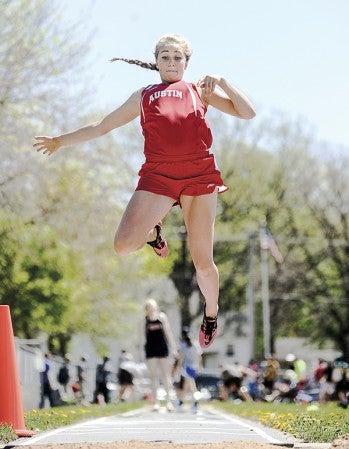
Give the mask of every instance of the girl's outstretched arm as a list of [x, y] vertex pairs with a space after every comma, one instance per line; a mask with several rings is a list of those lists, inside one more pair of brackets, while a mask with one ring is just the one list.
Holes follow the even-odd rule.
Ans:
[[[243, 93], [233, 86], [223, 77], [215, 75], [207, 75], [197, 83], [200, 92], [203, 100], [207, 105], [210, 105], [223, 112], [244, 119], [252, 119], [256, 114], [255, 109], [252, 103]], [[216, 86], [220, 86], [220, 90], [216, 89]]]
[[47, 136], [35, 136], [36, 141], [32, 146], [39, 152], [50, 155], [57, 151], [61, 147], [74, 145], [97, 138], [98, 137], [106, 134], [113, 129], [123, 126], [138, 116], [140, 112], [140, 103], [141, 91], [144, 89], [140, 89], [135, 92], [118, 108], [101, 120], [87, 125], [73, 131], [55, 137]]

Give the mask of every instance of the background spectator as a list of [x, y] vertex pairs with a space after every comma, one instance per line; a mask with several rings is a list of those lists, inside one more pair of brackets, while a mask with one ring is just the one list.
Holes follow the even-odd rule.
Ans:
[[198, 407], [196, 379], [199, 369], [202, 350], [192, 342], [189, 330], [187, 327], [182, 330], [182, 337], [179, 349], [178, 366], [177, 368], [180, 372], [180, 377], [177, 391], [179, 408], [180, 408], [189, 396], [192, 403], [191, 410], [197, 413]]
[[46, 353], [44, 357], [44, 370], [40, 374], [40, 381], [41, 391], [39, 407], [41, 409], [45, 407], [45, 400], [47, 397], [51, 408], [56, 405], [54, 401], [54, 395], [51, 380], [51, 375], [50, 368], [51, 370], [50, 357], [50, 353]]
[[166, 406], [169, 412], [174, 409], [171, 397], [174, 393], [171, 372], [171, 364], [169, 358], [171, 348], [172, 350], [172, 355], [178, 358], [178, 352], [171, 328], [167, 317], [164, 312], [160, 312], [157, 302], [153, 299], [148, 299], [145, 304], [145, 319], [142, 328], [141, 334], [144, 345], [145, 356], [151, 383], [153, 408], [156, 412], [160, 407], [160, 403], [157, 396], [158, 389], [160, 382], [159, 374], [160, 374], [162, 383], [166, 392], [167, 402]]
[[93, 403], [101, 403], [101, 395], [103, 398], [105, 403], [110, 403], [110, 392], [108, 388], [108, 384], [112, 372], [110, 363], [110, 359], [108, 355], [104, 355], [102, 363], [97, 365], [96, 372], [96, 387], [94, 392]]
[[119, 386], [119, 390], [118, 399], [120, 401], [125, 401], [130, 395], [133, 391], [134, 387], [134, 376], [133, 372], [135, 368], [134, 367], [135, 363], [133, 362], [133, 358], [132, 354], [128, 353], [123, 349], [121, 355], [119, 359], [119, 365], [117, 374], [117, 378]]
[[263, 363], [263, 370], [262, 374], [263, 378], [263, 383], [265, 390], [265, 394], [271, 394], [273, 391], [275, 382], [279, 373], [280, 367], [280, 365], [278, 361], [272, 354], [267, 354], [266, 359]]

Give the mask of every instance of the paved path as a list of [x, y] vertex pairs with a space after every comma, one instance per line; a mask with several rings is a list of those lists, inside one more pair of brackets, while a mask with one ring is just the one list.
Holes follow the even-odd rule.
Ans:
[[218, 412], [208, 407], [194, 414], [189, 411], [177, 412], [168, 412], [163, 407], [157, 413], [145, 408], [120, 415], [96, 419], [61, 428], [51, 431], [41, 433], [31, 438], [14, 442], [11, 446], [40, 445], [63, 443], [80, 443], [87, 442], [94, 443], [136, 440], [158, 442], [169, 442], [181, 444], [195, 444], [214, 443], [232, 441], [252, 441], [262, 443], [268, 443], [284, 445], [293, 445], [291, 439], [278, 432], [264, 428], [254, 423], [237, 418], [231, 415]]

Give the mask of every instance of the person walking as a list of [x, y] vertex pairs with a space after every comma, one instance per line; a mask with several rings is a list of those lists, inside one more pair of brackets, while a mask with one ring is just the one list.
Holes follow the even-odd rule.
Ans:
[[134, 375], [133, 371], [135, 370], [135, 365], [132, 354], [122, 350], [120, 355], [117, 373], [117, 379], [119, 387], [118, 396], [118, 401], [123, 402], [133, 394], [134, 390]]
[[77, 378], [76, 385], [76, 392], [75, 394], [77, 401], [83, 405], [85, 405], [88, 403], [87, 398], [87, 388], [88, 384], [87, 379], [87, 369], [88, 371], [87, 362], [87, 357], [85, 356], [81, 356], [78, 364], [76, 368], [77, 369], [76, 374]]
[[63, 388], [63, 394], [65, 397], [65, 399], [70, 399], [73, 394], [71, 387], [72, 382], [71, 381], [71, 358], [70, 354], [66, 354], [64, 357], [62, 364], [59, 370], [57, 375], [57, 379], [59, 383]]
[[40, 399], [39, 408], [41, 409], [45, 407], [45, 399], [48, 398], [50, 407], [56, 406], [54, 399], [54, 394], [52, 386], [51, 373], [50, 353], [45, 353], [44, 358], [44, 369], [40, 373]]
[[103, 362], [97, 365], [96, 370], [96, 385], [93, 397], [92, 403], [99, 404], [104, 400], [105, 405], [110, 402], [110, 392], [108, 387], [108, 383], [110, 379], [112, 371], [110, 360], [110, 358], [107, 354], [103, 358]]
[[146, 300], [145, 307], [145, 319], [142, 328], [142, 346], [144, 347], [146, 362], [150, 378], [154, 412], [160, 409], [160, 403], [158, 399], [159, 373], [161, 377], [161, 382], [166, 392], [167, 401], [166, 405], [168, 412], [174, 409], [171, 397], [174, 393], [174, 389], [172, 379], [170, 355], [170, 348], [174, 358], [178, 358], [178, 351], [176, 345], [167, 315], [159, 310], [158, 302], [151, 298]]
[[201, 349], [196, 346], [192, 340], [191, 337], [189, 328], [186, 327], [182, 329], [182, 336], [179, 349], [179, 361], [178, 365], [180, 368], [180, 376], [179, 387], [177, 391], [179, 408], [180, 410], [187, 398], [192, 402], [191, 407], [192, 412], [196, 413], [198, 410], [198, 393], [196, 383], [196, 379], [198, 375], [201, 361]]
[[159, 257], [166, 257], [168, 250], [167, 242], [162, 233], [162, 220], [174, 205], [180, 205], [187, 232], [189, 249], [195, 268], [198, 285], [204, 298], [203, 319], [199, 331], [199, 341], [202, 348], [208, 348], [213, 342], [217, 333], [218, 298], [219, 292], [219, 274], [213, 258], [213, 234], [218, 194], [227, 190], [210, 149], [213, 141], [210, 127], [205, 117], [209, 106], [229, 115], [242, 119], [252, 119], [255, 115], [255, 108], [246, 96], [220, 75], [205, 75], [195, 83], [183, 81], [183, 77], [192, 54], [189, 44], [183, 37], [171, 34], [160, 37], [155, 48], [155, 62], [143, 62], [139, 60], [115, 57], [111, 61], [122, 61], [159, 72], [161, 83], [139, 88], [119, 107], [101, 120], [67, 133], [56, 136], [36, 136], [34, 146], [37, 151], [50, 156], [62, 147], [72, 146], [101, 136], [132, 121], [139, 116], [144, 138], [144, 149], [145, 161], [140, 170], [138, 184], [127, 206], [115, 235], [114, 246], [116, 253], [125, 256], [141, 248], [148, 243]]

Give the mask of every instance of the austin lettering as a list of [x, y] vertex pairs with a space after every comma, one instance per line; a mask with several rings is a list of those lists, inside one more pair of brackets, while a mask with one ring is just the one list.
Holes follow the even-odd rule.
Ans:
[[169, 90], [171, 89], [167, 90], [157, 91], [150, 95], [149, 100], [149, 104], [151, 104], [154, 100], [159, 98], [162, 97], [174, 97], [182, 99], [183, 97], [183, 93], [182, 91], [174, 90]]

